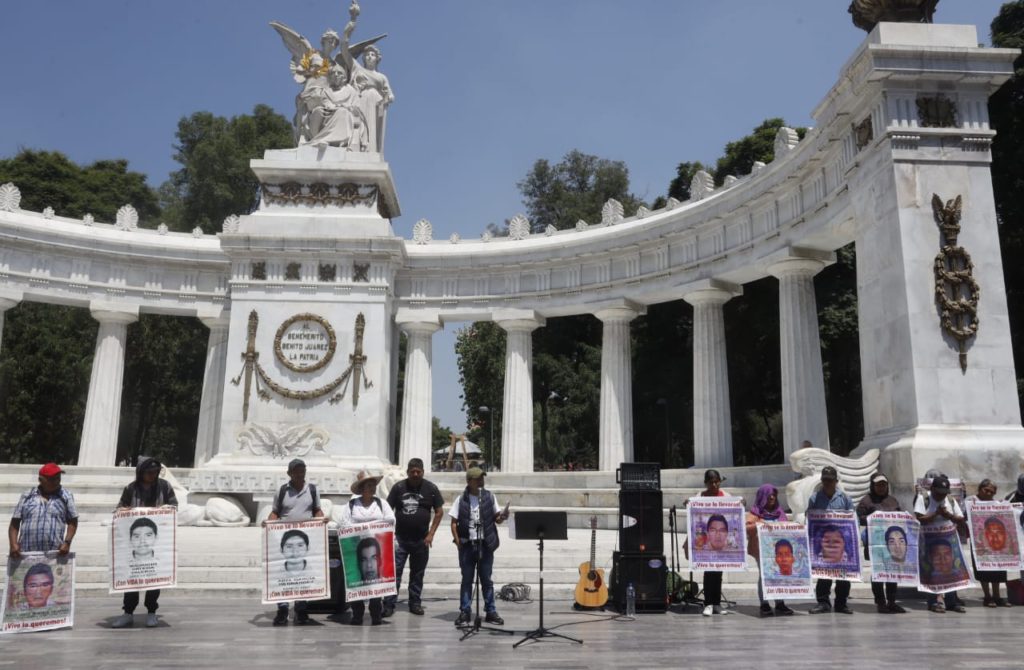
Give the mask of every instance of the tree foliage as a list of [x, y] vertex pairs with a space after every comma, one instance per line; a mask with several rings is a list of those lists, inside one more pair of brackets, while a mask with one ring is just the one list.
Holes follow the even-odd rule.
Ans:
[[265, 150], [294, 146], [293, 131], [290, 121], [265, 105], [255, 105], [252, 115], [239, 115], [229, 119], [206, 112], [197, 112], [179, 121], [174, 158], [182, 167], [174, 172], [161, 189], [161, 199], [166, 211], [168, 225], [175, 230], [189, 230], [198, 225], [206, 233], [220, 232], [223, 219], [233, 214], [247, 214], [254, 211], [259, 201], [259, 183], [249, 166], [250, 159], [262, 157]]

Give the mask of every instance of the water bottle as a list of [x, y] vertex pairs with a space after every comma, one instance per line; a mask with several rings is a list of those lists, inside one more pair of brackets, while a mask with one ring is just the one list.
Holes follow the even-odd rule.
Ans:
[[626, 608], [625, 615], [631, 617], [636, 615], [636, 591], [632, 582], [630, 582], [627, 587], [626, 592]]

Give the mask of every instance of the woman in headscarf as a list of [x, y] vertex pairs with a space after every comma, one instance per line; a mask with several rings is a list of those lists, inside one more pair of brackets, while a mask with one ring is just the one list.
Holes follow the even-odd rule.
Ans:
[[[757, 523], [778, 523], [787, 521], [786, 513], [778, 502], [778, 491], [776, 487], [770, 484], [764, 484], [756, 491], [755, 502], [746, 515], [746, 525], [748, 553], [760, 564], [760, 556], [757, 529]], [[759, 569], [758, 594], [760, 602], [760, 616], [767, 617], [776, 615], [785, 616], [791, 616], [795, 612], [780, 599], [775, 600], [775, 608], [773, 613], [771, 605], [763, 596], [763, 585]]]
[[[882, 472], [876, 472], [870, 478], [870, 484], [869, 493], [863, 497], [856, 507], [856, 512], [861, 525], [866, 527], [868, 516], [877, 511], [901, 511], [901, 507], [897, 499], [890, 495], [888, 480]], [[897, 587], [896, 582], [876, 582], [872, 579], [871, 586], [878, 613], [904, 613], [907, 611], [895, 602]], [[866, 540], [863, 544], [865, 560], [870, 560], [869, 549], [869, 544]]]

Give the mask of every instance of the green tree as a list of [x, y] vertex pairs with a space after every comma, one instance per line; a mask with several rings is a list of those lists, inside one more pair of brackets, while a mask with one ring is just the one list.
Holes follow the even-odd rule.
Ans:
[[[736, 141], [728, 143], [724, 150], [724, 155], [717, 160], [713, 176], [716, 184], [722, 184], [725, 178], [731, 175], [739, 177], [750, 173], [755, 162], [771, 162], [774, 158], [774, 141], [779, 129], [787, 124], [780, 118], [771, 118], [764, 121], [753, 129], [752, 133]], [[799, 127], [795, 129], [801, 140], [806, 134], [807, 128]]]
[[690, 199], [690, 186], [693, 178], [698, 171], [707, 169], [699, 160], [695, 162], [683, 162], [678, 165], [676, 171], [676, 175], [670, 182], [667, 195], [683, 202]]
[[247, 214], [254, 211], [259, 201], [259, 182], [249, 167], [249, 160], [262, 157], [264, 150], [294, 147], [293, 130], [289, 121], [266, 105], [255, 105], [252, 115], [239, 115], [229, 119], [206, 112], [197, 112], [179, 121], [174, 158], [181, 166], [161, 188], [160, 193], [169, 226], [174, 230], [189, 230], [198, 225], [206, 233], [219, 232], [225, 217], [234, 214]]
[[[1014, 64], [1014, 75], [989, 99], [989, 112], [991, 123], [997, 132], [992, 145], [992, 181], [999, 224], [998, 229], [1015, 361], [1024, 361], [1024, 268], [1020, 262], [1024, 249], [1024, 57], [1018, 57]], [[991, 39], [994, 47], [1024, 49], [1024, 1], [1005, 3], [991, 25]], [[1017, 382], [1022, 411], [1024, 411], [1024, 380], [1018, 365]]]

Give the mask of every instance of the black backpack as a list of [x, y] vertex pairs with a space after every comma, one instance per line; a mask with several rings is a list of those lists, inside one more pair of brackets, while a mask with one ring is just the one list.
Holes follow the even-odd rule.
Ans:
[[[275, 507], [279, 515], [282, 508], [283, 501], [286, 494], [289, 484], [286, 483], [280, 487], [276, 502]], [[309, 513], [311, 513], [320, 507], [320, 502], [317, 490], [314, 484], [310, 483], [309, 486], [313, 506]]]

